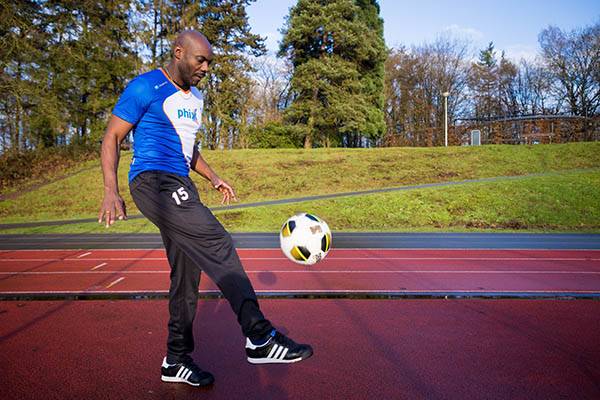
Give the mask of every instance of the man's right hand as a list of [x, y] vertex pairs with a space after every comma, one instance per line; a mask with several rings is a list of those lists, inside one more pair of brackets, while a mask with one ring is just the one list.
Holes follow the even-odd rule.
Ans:
[[117, 215], [120, 220], [126, 220], [125, 204], [118, 191], [117, 171], [120, 152], [120, 143], [131, 129], [134, 125], [113, 114], [110, 119], [102, 143], [102, 153], [101, 160], [104, 184], [104, 197], [98, 221], [100, 224], [104, 218], [106, 229], [115, 222]]
[[98, 222], [101, 223], [104, 218], [105, 220], [105, 227], [107, 228], [114, 223], [117, 215], [119, 220], [127, 220], [125, 203], [121, 197], [118, 192], [107, 192], [104, 197], [100, 213]]

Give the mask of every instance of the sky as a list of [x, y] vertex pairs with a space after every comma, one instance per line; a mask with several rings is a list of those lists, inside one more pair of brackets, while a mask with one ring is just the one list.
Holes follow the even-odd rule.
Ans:
[[[438, 37], [450, 34], [454, 37], [467, 39], [471, 41], [477, 54], [491, 42], [499, 52], [504, 51], [507, 57], [517, 61], [522, 58], [533, 59], [540, 49], [538, 38], [539, 33], [550, 25], [555, 25], [565, 31], [600, 23], [600, 0], [409, 0], [379, 0], [380, 14], [384, 21], [384, 37], [388, 48], [397, 48], [403, 45], [409, 48], [432, 42]], [[281, 35], [279, 31], [283, 26], [290, 7], [296, 6], [297, 0], [258, 0], [247, 7], [247, 11], [252, 32], [266, 38], [265, 42], [269, 51], [276, 52]]]

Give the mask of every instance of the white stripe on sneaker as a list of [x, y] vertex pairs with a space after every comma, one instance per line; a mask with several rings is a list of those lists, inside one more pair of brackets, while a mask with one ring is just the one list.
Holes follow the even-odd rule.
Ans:
[[290, 349], [286, 347], [280, 356], [280, 360], [284, 360], [284, 359], [286, 355], [289, 350]]
[[279, 359], [280, 354], [282, 353], [285, 348], [282, 346], [280, 346], [278, 350], [276, 352], [273, 357], [275, 359]]
[[187, 379], [191, 376], [192, 372], [191, 370], [188, 370], [188, 372], [183, 379], [185, 380], [189, 380]]
[[266, 358], [270, 359], [273, 358], [274, 353], [275, 353], [280, 346], [276, 344], [275, 343], [273, 347], [267, 356]]

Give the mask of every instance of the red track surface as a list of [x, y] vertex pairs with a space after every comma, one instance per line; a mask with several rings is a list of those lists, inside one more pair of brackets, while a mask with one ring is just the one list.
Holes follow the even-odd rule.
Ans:
[[[242, 334], [226, 301], [201, 299], [195, 328], [197, 347], [193, 355], [200, 365], [214, 373], [217, 381], [213, 388], [203, 389], [160, 382], [159, 367], [164, 355], [168, 315], [167, 300], [109, 301], [0, 301], [0, 399], [162, 399], [175, 398], [248, 399], [508, 399], [600, 399], [600, 300], [347, 300], [261, 299], [263, 311], [283, 333], [314, 346], [315, 354], [311, 359], [289, 366], [252, 366], [245, 361]], [[244, 266], [259, 293], [551, 293], [600, 294], [600, 251], [488, 250], [333, 250], [324, 261], [312, 267], [302, 267], [285, 260], [278, 250], [238, 250]], [[93, 250], [89, 251], [0, 251], [0, 294], [167, 292], [169, 268], [163, 250]], [[216, 287], [204, 276], [200, 289], [211, 294]]]
[[210, 370], [216, 377], [216, 384], [210, 389], [193, 388], [187, 385], [161, 383], [159, 367], [166, 347], [167, 300], [0, 302], [0, 394], [2, 399], [261, 399], [600, 399], [600, 302], [593, 300], [562, 301], [524, 300], [265, 300], [260, 302], [264, 312], [285, 334], [313, 345], [315, 353], [310, 359], [294, 365], [253, 366], [245, 361], [243, 349], [244, 340], [229, 305], [223, 300], [200, 300], [195, 330], [197, 345], [193, 355], [201, 367]]
[[[559, 251], [537, 250], [333, 250], [325, 260], [313, 266], [300, 266], [285, 259], [279, 250], [238, 250], [243, 264], [258, 293], [501, 293], [562, 293], [585, 294], [600, 292], [600, 250], [563, 250]], [[8, 251], [0, 253], [0, 293], [10, 294], [29, 293], [115, 293], [146, 292], [167, 293], [169, 285], [169, 268], [164, 251], [154, 250], [93, 250], [89, 251]], [[207, 278], [201, 280], [200, 291], [204, 293], [218, 293], [216, 286]]]

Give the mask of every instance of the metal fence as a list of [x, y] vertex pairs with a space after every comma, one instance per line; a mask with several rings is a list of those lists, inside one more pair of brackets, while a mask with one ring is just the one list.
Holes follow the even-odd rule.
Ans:
[[[516, 144], [562, 143], [600, 140], [600, 117], [589, 118], [573, 116], [551, 115], [535, 115], [493, 119], [456, 119], [448, 129], [448, 145], [472, 145], [472, 131], [478, 130], [481, 144]], [[444, 146], [444, 126], [434, 128], [416, 129], [385, 135], [380, 142], [382, 147], [411, 146]]]

